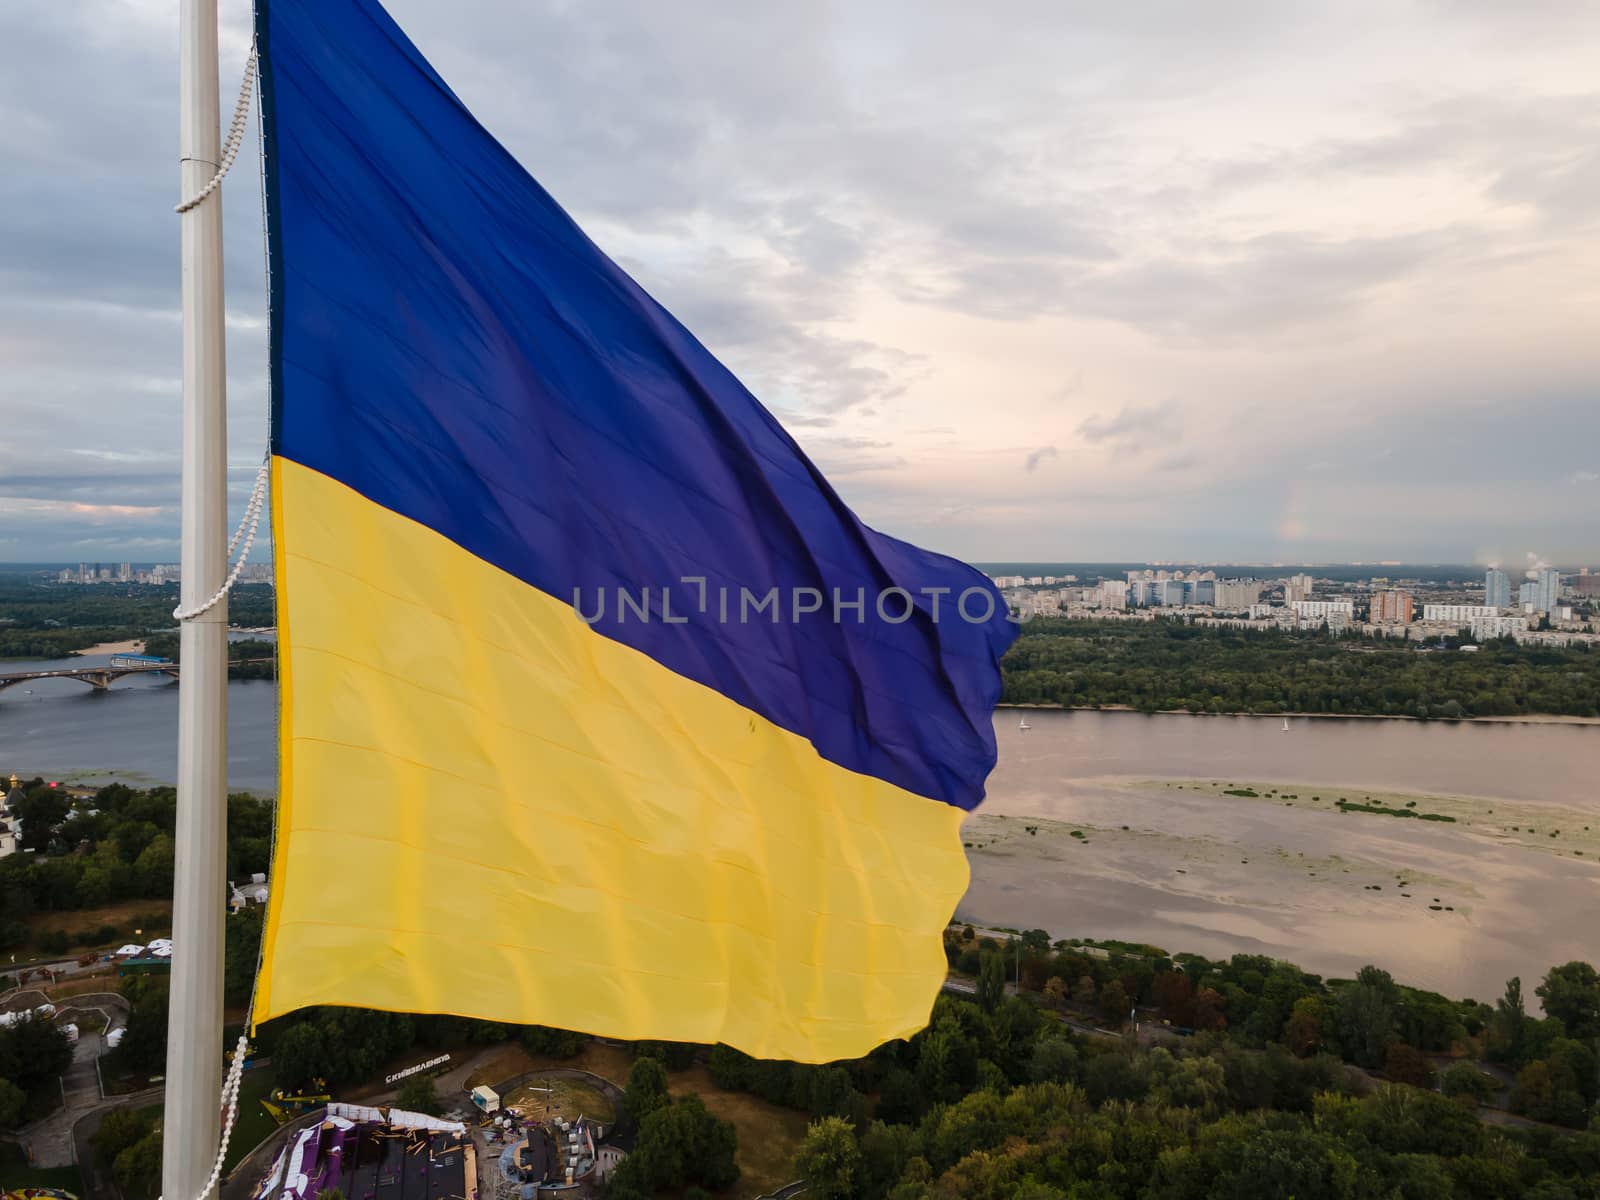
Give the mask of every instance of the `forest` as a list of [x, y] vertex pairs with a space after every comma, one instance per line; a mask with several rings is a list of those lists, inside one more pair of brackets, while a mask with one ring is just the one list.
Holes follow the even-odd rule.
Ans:
[[[124, 901], [171, 899], [173, 888], [176, 793], [172, 787], [136, 790], [117, 783], [100, 788], [89, 801], [75, 803], [68, 792], [37, 778], [23, 782], [12, 812], [22, 827], [21, 852], [0, 860], [0, 951], [59, 955], [73, 947], [63, 933], [33, 931], [36, 914], [94, 909]], [[267, 870], [271, 857], [272, 804], [244, 793], [228, 796], [228, 878], [236, 879]], [[133, 928], [114, 925], [91, 933], [94, 942], [122, 940]]]
[[1600, 717], [1600, 651], [1585, 647], [1519, 646], [1508, 639], [1489, 640], [1472, 653], [1305, 632], [1204, 627], [1173, 620], [1134, 622], [1041, 618], [1029, 621], [1003, 661], [1004, 703], [1075, 707], [1125, 707], [1145, 712], [1182, 711], [1201, 713], [1314, 713], [1451, 719], [1542, 714]]
[[[61, 658], [100, 643], [136, 639], [175, 630], [171, 614], [179, 599], [179, 586], [105, 582], [85, 585], [42, 583], [34, 577], [0, 572], [0, 658]], [[267, 584], [239, 584], [229, 595], [230, 623], [245, 628], [271, 627], [274, 622], [273, 589]]]

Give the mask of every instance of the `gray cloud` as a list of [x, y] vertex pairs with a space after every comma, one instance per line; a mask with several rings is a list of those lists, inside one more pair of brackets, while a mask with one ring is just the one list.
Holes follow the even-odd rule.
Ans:
[[1032, 451], [1025, 457], [1024, 470], [1029, 473], [1034, 472], [1041, 462], [1048, 458], [1054, 458], [1058, 456], [1058, 449], [1053, 445], [1038, 448]]
[[1181, 420], [1176, 402], [1170, 399], [1158, 404], [1146, 406], [1126, 405], [1108, 419], [1097, 414], [1084, 419], [1077, 427], [1077, 435], [1090, 445], [1107, 445], [1117, 454], [1136, 454], [1152, 447], [1171, 444], [1181, 436]]

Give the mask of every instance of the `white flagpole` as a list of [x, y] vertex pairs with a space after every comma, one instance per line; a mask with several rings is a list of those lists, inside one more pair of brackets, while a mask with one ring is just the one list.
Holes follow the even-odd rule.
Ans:
[[[219, 1137], [219, 1100], [222, 1081], [222, 991], [226, 797], [226, 652], [227, 603], [226, 599], [182, 623], [173, 943], [164, 1119], [162, 1193], [166, 1200], [197, 1200], [208, 1180]], [[220, 189], [181, 215], [183, 356], [182, 608], [201, 606], [221, 588], [226, 574], [226, 415], [222, 215]], [[209, 182], [220, 165], [217, 0], [180, 0], [180, 141], [182, 197], [191, 198]]]

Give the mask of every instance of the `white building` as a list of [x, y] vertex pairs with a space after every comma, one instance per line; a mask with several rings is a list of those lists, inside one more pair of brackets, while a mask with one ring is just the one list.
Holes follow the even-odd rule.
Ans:
[[1126, 608], [1128, 604], [1128, 584], [1120, 580], [1103, 580], [1099, 586], [1098, 593], [1098, 608], [1121, 610]]
[[1464, 625], [1475, 619], [1499, 616], [1499, 609], [1487, 605], [1438, 604], [1425, 604], [1423, 608], [1423, 621], [1428, 622], [1455, 622]]
[[1526, 631], [1528, 623], [1526, 618], [1521, 616], [1495, 616], [1482, 616], [1472, 619], [1468, 624], [1473, 637], [1480, 640], [1510, 635], [1514, 636]]
[[13, 804], [22, 799], [18, 777], [14, 773], [9, 780], [10, 786], [9, 791], [0, 798], [0, 858], [8, 857], [18, 851], [21, 834], [21, 826], [12, 808]]
[[1298, 574], [1285, 581], [1285, 599], [1286, 603], [1309, 600], [1313, 590], [1313, 578], [1306, 574]]
[[1259, 602], [1263, 585], [1253, 580], [1220, 580], [1215, 583], [1214, 602], [1216, 607], [1222, 609], [1245, 609]]
[[1348, 622], [1353, 617], [1354, 603], [1350, 599], [1317, 601], [1300, 599], [1290, 602], [1288, 606], [1299, 618], [1309, 620], [1328, 620], [1337, 616]]

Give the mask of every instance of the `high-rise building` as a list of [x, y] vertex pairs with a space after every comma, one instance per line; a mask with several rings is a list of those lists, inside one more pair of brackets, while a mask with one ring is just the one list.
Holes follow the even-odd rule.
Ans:
[[1099, 587], [1099, 607], [1106, 609], [1125, 609], [1128, 605], [1128, 598], [1129, 588], [1126, 582], [1115, 580], [1103, 580]]
[[1306, 574], [1298, 574], [1289, 578], [1285, 583], [1285, 602], [1291, 604], [1297, 601], [1309, 600], [1312, 594], [1313, 586], [1312, 577]]
[[1215, 585], [1215, 605], [1220, 608], [1240, 610], [1246, 609], [1259, 602], [1263, 585], [1254, 580], [1220, 580]]
[[1561, 592], [1561, 578], [1559, 570], [1552, 568], [1540, 568], [1534, 577], [1535, 593], [1535, 611], [1550, 612], [1557, 607]]
[[1369, 620], [1373, 623], [1392, 623], [1409, 624], [1413, 619], [1413, 600], [1408, 592], [1401, 590], [1387, 590], [1375, 592], [1372, 597]]
[[1511, 603], [1510, 580], [1505, 572], [1497, 568], [1488, 568], [1485, 577], [1485, 606], [1500, 608], [1509, 607]]
[[1530, 581], [1520, 584], [1518, 594], [1518, 606], [1530, 611], [1535, 608], [1537, 600], [1537, 588], [1535, 583]]

